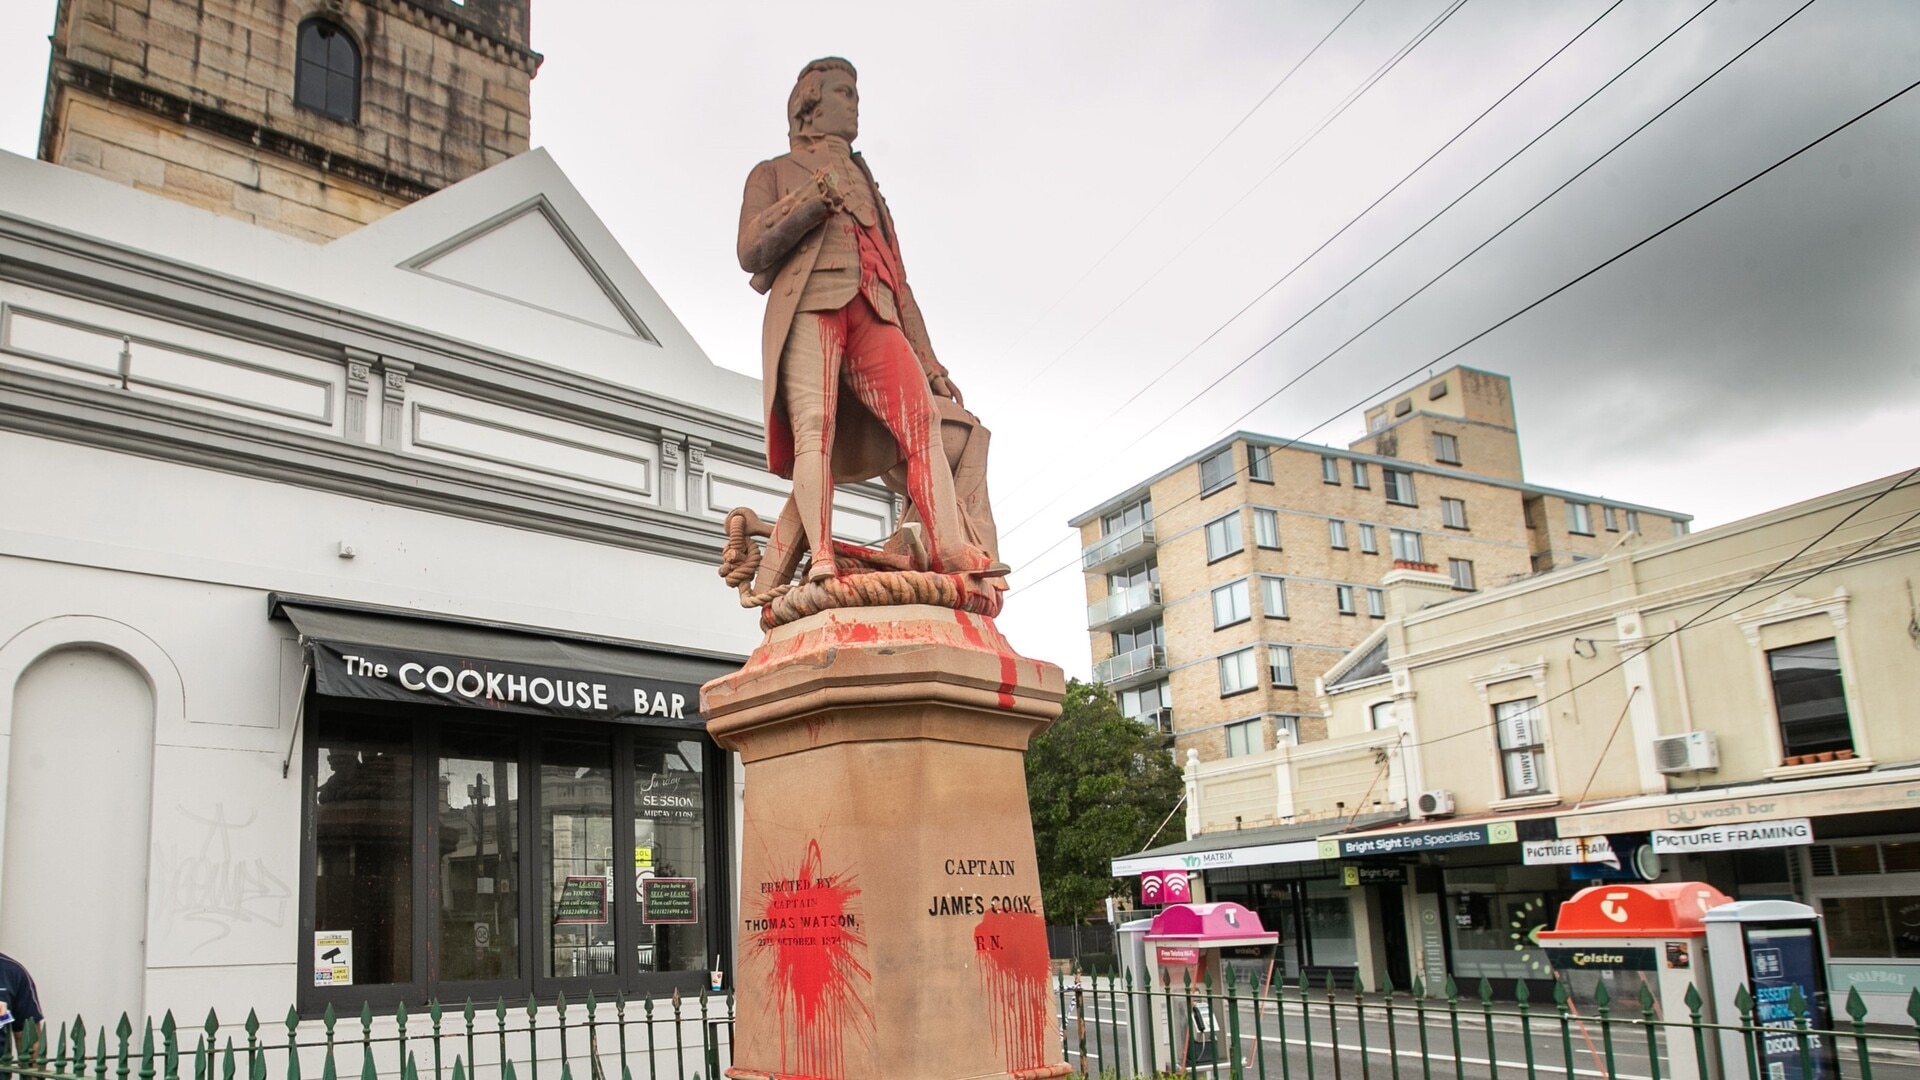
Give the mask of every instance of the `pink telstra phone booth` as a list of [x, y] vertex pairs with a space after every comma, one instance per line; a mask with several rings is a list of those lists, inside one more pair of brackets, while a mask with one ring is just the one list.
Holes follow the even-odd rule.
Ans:
[[[1215, 1016], [1223, 1016], [1227, 1001], [1221, 953], [1222, 949], [1252, 945], [1271, 947], [1278, 943], [1278, 934], [1265, 929], [1256, 913], [1234, 902], [1171, 905], [1157, 914], [1145, 936], [1151, 990], [1172, 996], [1153, 998], [1155, 1026], [1155, 1060], [1163, 1070], [1220, 1061], [1223, 1035]], [[1235, 994], [1244, 1001], [1257, 987], [1239, 987]], [[1187, 1005], [1191, 985], [1191, 1010]], [[1172, 1023], [1164, 1022], [1171, 1011]]]
[[[1708, 963], [1703, 918], [1708, 911], [1733, 901], [1713, 886], [1698, 882], [1619, 883], [1587, 887], [1559, 907], [1555, 927], [1537, 935], [1558, 980], [1564, 981], [1579, 1003], [1591, 1002], [1596, 987], [1604, 982], [1613, 1003], [1609, 1008], [1614, 1016], [1641, 1017], [1640, 992], [1644, 985], [1653, 991], [1656, 1018], [1685, 1025], [1692, 1015], [1686, 1001], [1687, 987], [1694, 987], [1702, 1002], [1701, 1022], [1713, 1022], [1712, 981]], [[1668, 1080], [1711, 1080], [1699, 1075], [1698, 1056], [1684, 1026], [1666, 1029], [1667, 1052], [1659, 1075]]]

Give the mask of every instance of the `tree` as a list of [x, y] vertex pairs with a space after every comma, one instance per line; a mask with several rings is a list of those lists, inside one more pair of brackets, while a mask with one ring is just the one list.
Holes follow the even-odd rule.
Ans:
[[1121, 713], [1111, 693], [1104, 686], [1069, 680], [1060, 719], [1033, 740], [1026, 758], [1026, 773], [1044, 907], [1051, 921], [1079, 923], [1100, 909], [1105, 898], [1124, 888], [1110, 873], [1111, 859], [1143, 849], [1150, 839], [1164, 844], [1184, 839], [1184, 820], [1168, 821], [1181, 796], [1184, 782], [1169, 750], [1169, 738]]

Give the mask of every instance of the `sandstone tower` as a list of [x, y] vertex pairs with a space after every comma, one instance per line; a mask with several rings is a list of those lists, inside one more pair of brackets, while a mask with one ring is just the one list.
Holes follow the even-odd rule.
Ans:
[[44, 159], [315, 241], [332, 239], [529, 147], [530, 84], [542, 58], [529, 48], [529, 0], [59, 0], [39, 153]]

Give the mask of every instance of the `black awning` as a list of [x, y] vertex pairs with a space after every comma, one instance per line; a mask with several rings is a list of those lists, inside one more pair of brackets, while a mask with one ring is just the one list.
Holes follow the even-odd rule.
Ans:
[[341, 606], [277, 595], [270, 597], [271, 616], [287, 618], [296, 627], [309, 654], [315, 692], [330, 697], [433, 704], [547, 716], [695, 728], [703, 727], [698, 696], [700, 685], [739, 666], [720, 658], [612, 642], [556, 636], [532, 630]]

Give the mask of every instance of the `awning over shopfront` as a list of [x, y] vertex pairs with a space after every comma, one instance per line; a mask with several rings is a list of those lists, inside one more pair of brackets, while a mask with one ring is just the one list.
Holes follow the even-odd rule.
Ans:
[[272, 594], [269, 617], [292, 621], [308, 654], [315, 693], [330, 697], [443, 705], [556, 717], [691, 728], [703, 728], [698, 695], [702, 683], [738, 668], [738, 659], [679, 652], [641, 644], [570, 637], [537, 630], [348, 605], [333, 601]]
[[[1176, 869], [1192, 871], [1313, 861], [1325, 858], [1316, 839], [1328, 829], [1328, 821], [1210, 833], [1118, 858], [1110, 863], [1115, 877], [1133, 876], [1151, 870]], [[1405, 820], [1403, 814], [1365, 814], [1354, 821], [1355, 828]]]
[[1750, 784], [1711, 790], [1621, 799], [1559, 814], [1556, 828], [1561, 837], [1665, 831], [1786, 821], [1834, 815], [1920, 809], [1920, 768], [1892, 772], [1870, 772]]

